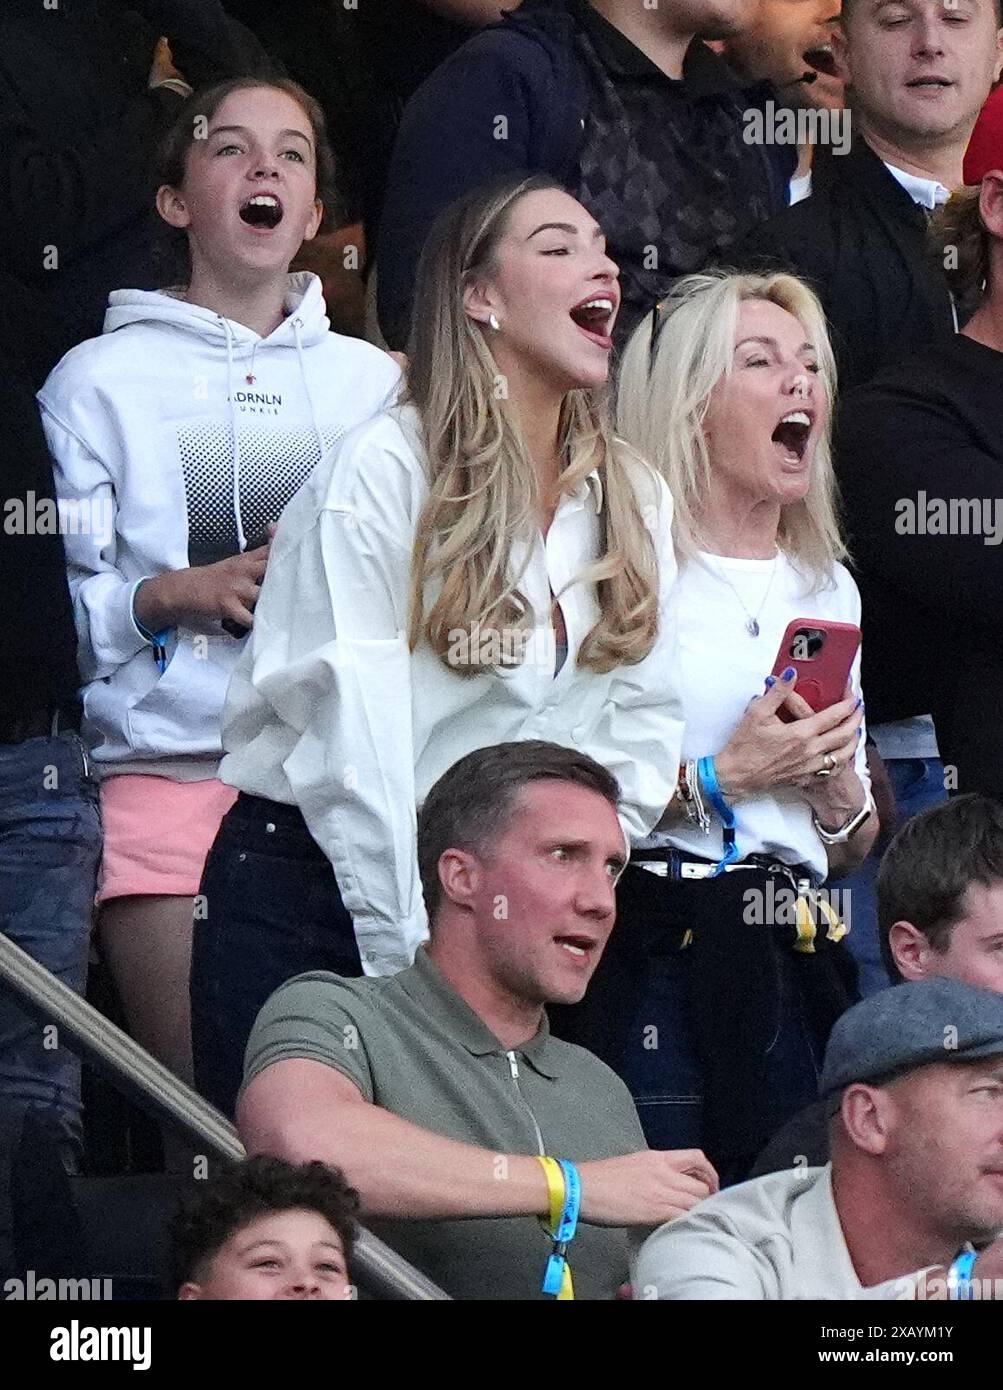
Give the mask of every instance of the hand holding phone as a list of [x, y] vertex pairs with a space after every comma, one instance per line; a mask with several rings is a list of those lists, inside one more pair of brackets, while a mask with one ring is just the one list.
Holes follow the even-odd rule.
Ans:
[[[845, 698], [852, 669], [861, 641], [861, 631], [856, 625], [824, 619], [794, 619], [786, 628], [771, 675], [777, 680], [785, 670], [793, 667], [796, 673], [796, 693], [816, 712], [821, 712]], [[796, 716], [782, 706], [777, 716], [787, 722]]]

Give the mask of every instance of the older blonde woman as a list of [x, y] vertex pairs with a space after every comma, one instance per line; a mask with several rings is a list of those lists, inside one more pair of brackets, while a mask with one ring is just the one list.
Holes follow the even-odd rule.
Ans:
[[[208, 909], [197, 926], [192, 977], [197, 1083], [215, 1102], [229, 1108], [239, 1082], [243, 1046], [258, 1009], [284, 979], [308, 969], [388, 975], [408, 965], [427, 928], [416, 859], [416, 807], [441, 774], [474, 748], [530, 737], [582, 748], [616, 774], [622, 786], [624, 828], [640, 838], [659, 820], [674, 790], [681, 735], [668, 595], [675, 577], [670, 496], [664, 482], [614, 437], [603, 399], [620, 290], [599, 228], [583, 208], [548, 179], [509, 178], [447, 209], [427, 242], [418, 283], [407, 399], [350, 434], [287, 509], [272, 548], [248, 652], [233, 680], [224, 723], [223, 777], [242, 791], [209, 856], [202, 888]], [[599, 953], [586, 931], [550, 947], [558, 997], [580, 998]], [[571, 864], [575, 856], [558, 844], [553, 862]]]
[[636, 848], [619, 894], [619, 925], [575, 1032], [624, 1074], [654, 1147], [703, 1146], [725, 1181], [740, 1179], [772, 1129], [814, 1096], [817, 1064], [831, 1023], [853, 995], [853, 970], [836, 917], [816, 891], [830, 873], [844, 873], [865, 856], [876, 832], [864, 752], [858, 657], [846, 698], [817, 714], [797, 694], [793, 667], [775, 683], [770, 675], [786, 627], [795, 617], [859, 623], [859, 597], [846, 568], [835, 516], [828, 433], [835, 372], [820, 305], [803, 283], [787, 275], [759, 277], [723, 273], [688, 277], [631, 338], [622, 364], [618, 418], [621, 433], [660, 468], [674, 496], [681, 691], [685, 718], [681, 790], [654, 834]]

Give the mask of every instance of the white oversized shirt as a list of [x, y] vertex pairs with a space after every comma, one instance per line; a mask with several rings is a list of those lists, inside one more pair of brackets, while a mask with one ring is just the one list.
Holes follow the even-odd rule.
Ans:
[[[622, 821], [629, 837], [641, 837], [657, 822], [674, 791], [683, 732], [675, 664], [675, 625], [670, 593], [677, 573], [671, 537], [672, 500], [664, 482], [638, 461], [618, 458], [614, 466], [628, 468], [656, 547], [659, 570], [659, 635], [645, 660], [601, 675], [578, 667], [575, 656], [600, 614], [594, 587], [573, 579], [600, 553], [602, 490], [597, 472], [561, 500], [546, 539], [539, 531], [515, 561], [520, 590], [531, 604], [536, 621], [529, 657], [512, 670], [465, 676], [443, 663], [424, 640], [410, 653], [407, 633], [413, 540], [428, 488], [416, 412], [407, 406], [384, 412], [346, 436], [286, 507], [272, 550], [251, 636], [233, 678], [224, 713], [222, 779], [241, 790], [300, 808], [310, 832], [332, 863], [344, 902], [352, 915], [364, 970], [369, 976], [393, 973], [409, 964], [427, 929], [416, 856], [416, 810], [435, 781], [464, 755], [478, 748], [512, 740], [541, 739], [586, 751], [618, 777], [623, 792]], [[568, 656], [555, 677], [550, 594], [559, 595], [568, 635]]]

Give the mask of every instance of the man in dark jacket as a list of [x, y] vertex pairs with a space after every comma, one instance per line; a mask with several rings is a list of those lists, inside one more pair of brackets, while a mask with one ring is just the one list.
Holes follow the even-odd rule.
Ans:
[[[101, 841], [97, 791], [79, 735], [80, 716], [75, 630], [67, 582], [66, 563], [54, 499], [51, 463], [34, 398], [42, 352], [31, 340], [37, 317], [35, 295], [0, 275], [0, 402], [5, 433], [0, 448], [0, 595], [0, 893], [0, 933], [13, 939], [75, 991], [82, 992], [85, 982], [96, 873]], [[62, 1039], [20, 1008], [7, 989], [0, 984], [0, 1243], [3, 1247], [4, 1149], [15, 1142], [28, 1115], [72, 1148], [79, 1141], [79, 1063]], [[79, 516], [79, 524], [100, 524], [102, 518]]]
[[842, 389], [870, 380], [882, 366], [915, 347], [951, 336], [957, 325], [943, 268], [925, 242], [928, 216], [962, 181], [962, 159], [977, 115], [1000, 69], [999, 0], [966, 0], [952, 5], [933, 0], [844, 0], [841, 23], [833, 35], [833, 55], [852, 92], [853, 146], [847, 155], [819, 146], [816, 150], [812, 194], [741, 240], [727, 259], [737, 266], [781, 265], [808, 279], [819, 294], [829, 320]]
[[269, 63], [258, 42], [226, 16], [218, 0], [60, 0], [58, 7], [46, 7], [37, 0], [5, 0], [0, 7], [0, 181], [5, 195], [5, 267], [36, 294], [36, 315], [49, 327], [49, 365], [78, 340], [100, 333], [109, 291], [118, 287], [155, 288], [159, 282], [153, 254], [155, 235], [155, 149], [191, 87], [236, 74], [267, 71]]
[[723, 63], [696, 35], [720, 38], [747, 20], [749, 0], [691, 0], [651, 9], [630, 0], [525, 0], [517, 12], [464, 44], [417, 92], [406, 109], [390, 171], [377, 252], [379, 325], [392, 348], [405, 345], [417, 261], [430, 225], [441, 208], [471, 188], [512, 170], [548, 173], [567, 186], [603, 226], [611, 256], [620, 266], [623, 300], [616, 328], [620, 343], [678, 275], [701, 268], [751, 226], [783, 208], [795, 159], [791, 146], [751, 146], [744, 141], [745, 113], [769, 98], [769, 87], [742, 88]]

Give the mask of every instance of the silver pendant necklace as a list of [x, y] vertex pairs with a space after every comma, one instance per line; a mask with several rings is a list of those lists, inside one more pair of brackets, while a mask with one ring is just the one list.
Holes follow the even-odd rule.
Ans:
[[745, 629], [751, 638], [757, 638], [761, 632], [758, 620], [771, 591], [776, 572], [779, 556], [779, 551], [774, 557], [769, 579], [761, 601], [754, 615], [748, 608], [738, 591], [727, 576], [720, 570], [714, 571], [717, 575], [729, 587], [741, 606], [746, 615]]

